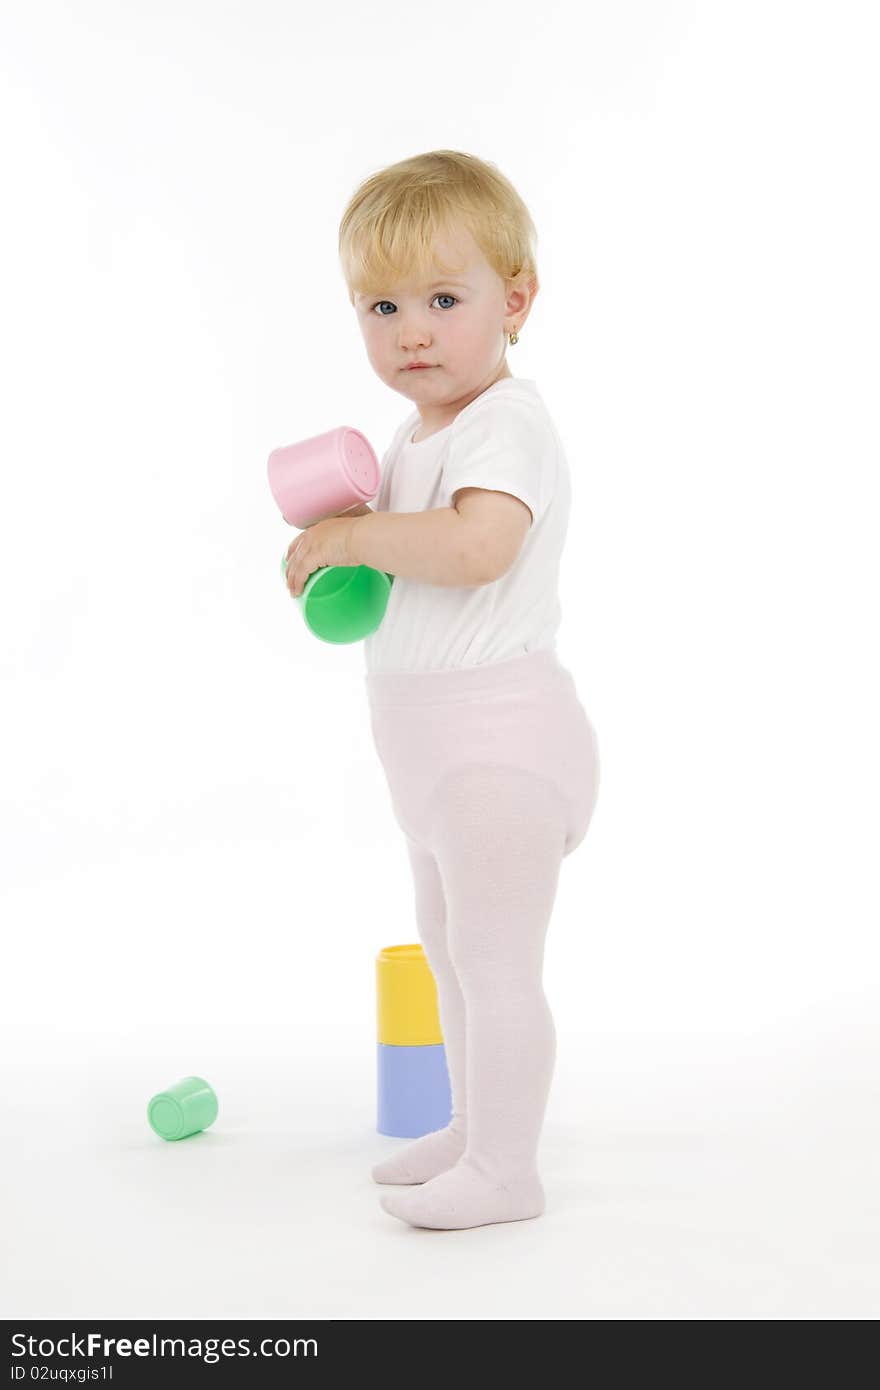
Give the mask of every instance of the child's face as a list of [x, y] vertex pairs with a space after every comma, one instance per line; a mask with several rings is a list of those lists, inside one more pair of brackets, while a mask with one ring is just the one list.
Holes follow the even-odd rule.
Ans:
[[[463, 229], [454, 236], [439, 238], [434, 247], [436, 258], [465, 269], [447, 277], [436, 267], [427, 285], [390, 285], [370, 296], [356, 295], [354, 303], [371, 365], [384, 382], [413, 401], [425, 417], [508, 374], [505, 361], [506, 329], [515, 320], [520, 327], [532, 295], [525, 289], [505, 294], [505, 282], [494, 272], [470, 234]], [[427, 370], [407, 370], [407, 364], [418, 360], [432, 364]]]

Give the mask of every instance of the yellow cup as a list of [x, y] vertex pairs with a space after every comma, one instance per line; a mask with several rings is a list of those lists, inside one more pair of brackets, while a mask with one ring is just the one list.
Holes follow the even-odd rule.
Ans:
[[443, 1044], [443, 1038], [439, 1017], [435, 980], [422, 946], [418, 943], [388, 946], [382, 949], [376, 957], [376, 971], [378, 1042], [388, 1045], [411, 1046]]

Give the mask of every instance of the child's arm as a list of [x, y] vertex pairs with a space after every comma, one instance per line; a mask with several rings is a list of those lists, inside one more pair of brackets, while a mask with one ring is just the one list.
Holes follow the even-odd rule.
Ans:
[[362, 564], [399, 576], [433, 584], [460, 587], [477, 586], [489, 582], [496, 577], [487, 563], [485, 530], [470, 523], [452, 506], [411, 513], [377, 512], [357, 517], [352, 523], [348, 546], [351, 564]]

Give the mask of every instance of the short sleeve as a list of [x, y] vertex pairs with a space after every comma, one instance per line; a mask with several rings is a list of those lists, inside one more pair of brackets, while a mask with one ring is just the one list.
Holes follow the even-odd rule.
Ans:
[[532, 515], [532, 525], [537, 524], [545, 514], [554, 490], [556, 471], [556, 441], [539, 406], [530, 401], [501, 397], [479, 403], [473, 411], [464, 410], [455, 421], [442, 471], [442, 489], [449, 505], [454, 505], [455, 492], [467, 486], [511, 493], [525, 503]]

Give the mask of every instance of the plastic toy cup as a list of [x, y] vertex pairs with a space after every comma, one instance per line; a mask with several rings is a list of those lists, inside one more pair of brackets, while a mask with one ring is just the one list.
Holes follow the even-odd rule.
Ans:
[[[305, 623], [315, 636], [330, 643], [343, 644], [361, 640], [379, 627], [384, 616], [394, 576], [365, 565], [321, 567], [310, 575], [301, 593], [296, 598], [301, 607]], [[281, 574], [286, 579], [286, 549], [281, 562]]]
[[398, 1137], [417, 1137], [449, 1125], [452, 1114], [452, 1098], [434, 977], [420, 942], [382, 948], [376, 958], [377, 1038], [377, 1132]]
[[218, 1115], [218, 1099], [212, 1088], [202, 1077], [188, 1076], [166, 1090], [153, 1096], [148, 1105], [147, 1115], [151, 1127], [162, 1138], [168, 1140], [179, 1140], [209, 1127]]
[[270, 488], [285, 520], [300, 529], [368, 501], [377, 494], [381, 478], [380, 464], [369, 442], [361, 432], [349, 426], [341, 426], [300, 442], [272, 450], [268, 459], [268, 475]]

